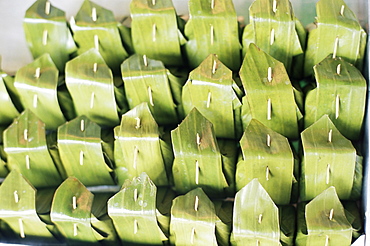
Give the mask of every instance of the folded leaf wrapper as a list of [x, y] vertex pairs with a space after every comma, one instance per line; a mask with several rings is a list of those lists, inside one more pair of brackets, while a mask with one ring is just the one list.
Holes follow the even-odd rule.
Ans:
[[302, 202], [312, 199], [331, 186], [335, 187], [339, 198], [345, 200], [350, 199], [355, 180], [356, 160], [356, 151], [351, 142], [342, 135], [336, 128], [326, 114], [315, 123], [301, 133], [303, 149], [303, 156], [301, 168], [301, 189], [300, 194]]
[[115, 91], [115, 86], [112, 72], [109, 68], [100, 54], [96, 49], [91, 49], [68, 62], [66, 66], [66, 85], [71, 94], [76, 110], [77, 115], [85, 115], [92, 120], [102, 126], [106, 126], [113, 127], [119, 124], [119, 117], [118, 115], [119, 109], [116, 102]]
[[297, 236], [295, 242], [296, 246], [333, 245], [343, 246], [351, 244], [352, 234], [352, 227], [346, 216], [345, 211], [337, 195], [335, 187], [330, 187], [325, 190], [310, 202], [307, 205], [303, 204], [299, 204], [298, 209], [298, 223]]
[[216, 55], [209, 55], [199, 66], [189, 74], [189, 77], [187, 82], [183, 88], [182, 96], [184, 111], [186, 115], [195, 107], [209, 120], [212, 122], [217, 137], [222, 138], [238, 139], [242, 133], [242, 127], [240, 117], [242, 105], [240, 100], [243, 93], [235, 82], [232, 77], [232, 71], [227, 68], [223, 63], [219, 61]]
[[176, 192], [183, 194], [197, 187], [201, 187], [208, 196], [213, 197], [225, 197], [228, 192], [233, 192], [228, 189], [230, 185], [226, 177], [227, 173], [223, 171], [228, 168], [225, 164], [236, 165], [233, 163], [223, 162], [222, 156], [213, 131], [212, 123], [205, 118], [195, 107], [175, 130], [171, 131], [172, 143], [175, 157], [172, 170]]
[[273, 245], [280, 246], [280, 241], [279, 211], [277, 207], [266, 191], [258, 181], [258, 179], [254, 179], [236, 193], [233, 214], [233, 229], [230, 240], [232, 245]]
[[244, 59], [240, 72], [240, 77], [242, 81], [246, 96], [243, 97], [242, 116], [243, 129], [245, 129], [252, 118], [255, 118], [266, 126], [288, 138], [297, 139], [299, 135], [299, 123], [303, 116], [299, 107], [300, 98], [300, 94], [291, 84], [289, 77], [283, 64], [275, 59], [253, 44], [251, 44], [248, 49], [247, 54]]
[[0, 205], [0, 219], [4, 221], [12, 230], [17, 237], [16, 239], [18, 243], [31, 243], [37, 240], [38, 243], [52, 244], [59, 243], [48, 228], [54, 226], [46, 224], [41, 220], [36, 211], [36, 190], [17, 170], [12, 170], [0, 187], [0, 194], [2, 198], [2, 201]]
[[175, 9], [171, 0], [152, 1], [144, 0], [133, 0], [130, 5], [130, 11], [132, 20], [131, 25], [132, 39], [135, 40], [134, 44], [135, 53], [146, 55], [150, 58], [157, 60], [161, 60], [166, 66], [179, 66], [183, 65], [181, 50], [181, 47], [186, 41], [179, 29], [178, 22]]
[[177, 124], [183, 117], [181, 102], [181, 92], [184, 81], [183, 77], [178, 77], [170, 73], [170, 71], [165, 68], [162, 62], [158, 60], [148, 59], [146, 55], [143, 56], [135, 54], [124, 61], [121, 66], [122, 79], [123, 79], [129, 107], [132, 108], [144, 102], [147, 103], [156, 121], [161, 125], [166, 125]]
[[335, 1], [331, 0], [321, 0], [317, 2], [316, 9], [317, 14], [316, 23], [317, 28], [313, 29], [309, 32], [305, 57], [304, 72], [305, 76], [310, 76], [313, 72], [313, 66], [322, 61], [326, 57], [332, 53], [333, 59], [337, 56], [341, 57], [348, 62], [354, 64], [361, 71], [363, 67], [363, 61], [365, 53], [367, 36], [363, 28], [362, 28], [355, 15], [348, 7], [343, 0], [339, 0]]
[[111, 163], [105, 161], [110, 159], [103, 151], [101, 135], [101, 128], [95, 123], [90, 120], [85, 116], [81, 116], [59, 127], [58, 132], [58, 148], [61, 160], [68, 176], [73, 176], [79, 179], [85, 186], [106, 185], [113, 185], [114, 183], [110, 173], [113, 172]]
[[240, 143], [242, 151], [242, 160], [238, 162], [236, 173], [236, 184], [237, 190], [241, 189], [252, 180], [256, 178], [264, 188], [275, 203], [279, 205], [285, 205], [290, 203], [292, 198], [292, 190], [293, 182], [297, 182], [294, 176], [294, 156], [287, 139], [281, 135], [266, 127], [256, 120], [252, 119], [245, 131]]
[[118, 24], [115, 19], [112, 11], [106, 9], [90, 1], [85, 0], [82, 5], [75, 18], [72, 18], [70, 23], [73, 33], [73, 37], [78, 47], [77, 54], [79, 55], [93, 48], [97, 49], [101, 54], [108, 66], [112, 69], [114, 74], [119, 74], [119, 67], [123, 60], [128, 57], [128, 52], [124, 49], [118, 27]]
[[114, 195], [108, 202], [108, 211], [109, 215], [112, 219], [118, 234], [123, 244], [142, 245], [162, 245], [162, 241], [168, 241], [158, 224], [156, 214], [156, 197], [157, 189], [150, 179], [147, 174], [143, 173], [138, 177], [131, 181], [127, 180], [124, 184], [121, 191]]
[[60, 72], [64, 71], [65, 64], [69, 59], [71, 54], [77, 50], [77, 48], [75, 44], [65, 18], [65, 12], [57, 8], [50, 4], [50, 1], [46, 0], [37, 0], [26, 12], [23, 23], [23, 27], [27, 43], [34, 58], [37, 58], [48, 52]]
[[210, 54], [216, 54], [222, 63], [223, 63], [231, 70], [236, 71], [240, 68], [241, 58], [241, 45], [239, 41], [239, 28], [236, 14], [232, 0], [205, 0], [207, 1], [189, 0], [189, 20], [185, 26], [185, 35], [188, 40], [185, 45], [185, 52], [187, 56], [189, 65], [192, 69], [196, 67]]
[[29, 180], [31, 184], [37, 188], [48, 187], [56, 187], [62, 182], [62, 178], [60, 174], [62, 167], [56, 166], [49, 152], [45, 129], [45, 124], [40, 120], [30, 110], [25, 110], [4, 132], [4, 150], [7, 155], [7, 165], [10, 170], [14, 169], [20, 172], [23, 176]]
[[[23, 106], [31, 111], [46, 124], [47, 129], [54, 130], [59, 126], [66, 122], [66, 118], [62, 112], [62, 105], [60, 104], [69, 104], [69, 101], [59, 101], [58, 94], [58, 87], [62, 86], [62, 82], [60, 82], [58, 77], [59, 73], [49, 54], [44, 54], [29, 64], [19, 69], [16, 74], [14, 84], [20, 96]], [[69, 106], [63, 106], [64, 108]]]
[[294, 15], [290, 0], [282, 0], [278, 1], [274, 0], [258, 0], [253, 2], [249, 9], [250, 23], [244, 29], [242, 38], [243, 48], [243, 56], [247, 53], [250, 43], [255, 43], [260, 48], [273, 57], [283, 63], [289, 74], [291, 74], [296, 69], [302, 70], [298, 68], [293, 62], [293, 57], [301, 56], [301, 62], [299, 63], [302, 67], [302, 57], [306, 35], [304, 31], [299, 31], [304, 27]]
[[316, 87], [307, 93], [305, 101], [305, 110], [304, 123], [306, 128], [315, 122], [325, 114], [327, 114], [331, 120], [342, 134], [346, 137], [352, 140], [357, 140], [361, 137], [361, 133], [365, 111], [367, 86], [365, 79], [359, 70], [351, 64], [340, 58], [333, 58], [330, 56], [314, 66], [314, 70], [316, 82]]
[[171, 236], [171, 241], [176, 245], [218, 245], [215, 234], [217, 218], [214, 205], [201, 188], [197, 188], [192, 190], [186, 194], [178, 197], [173, 200], [171, 211], [171, 222], [170, 226]]
[[169, 144], [160, 138], [158, 126], [151, 113], [147, 104], [143, 102], [122, 116], [121, 125], [116, 127], [115, 130], [114, 157], [116, 165], [115, 172], [117, 176], [119, 184], [123, 184], [126, 179], [132, 179], [139, 176], [142, 172], [146, 172], [156, 186], [168, 186], [170, 181], [169, 174], [173, 158]]
[[9, 76], [5, 73], [0, 71], [0, 105], [2, 105], [2, 108], [0, 112], [0, 125], [6, 125], [10, 124], [13, 120], [15, 118], [19, 116], [19, 113], [16, 106], [16, 102], [14, 102], [13, 103], [11, 94], [12, 90], [17, 93], [14, 87], [14, 79], [10, 76]]

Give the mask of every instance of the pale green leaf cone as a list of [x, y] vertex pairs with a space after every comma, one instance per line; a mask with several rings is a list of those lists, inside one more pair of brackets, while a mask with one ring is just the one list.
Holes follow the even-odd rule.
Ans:
[[45, 124], [40, 120], [30, 110], [25, 110], [4, 132], [4, 150], [7, 155], [7, 165], [10, 170], [16, 170], [22, 174], [31, 184], [37, 188], [48, 187], [56, 187], [62, 182], [62, 178], [49, 153], [46, 137]]
[[[118, 183], [122, 185], [126, 179], [132, 179], [139, 176], [142, 172], [146, 172], [156, 186], [165, 186], [169, 185], [169, 180], [166, 171], [166, 161], [168, 160], [172, 162], [171, 152], [163, 152], [159, 132], [158, 126], [151, 113], [147, 104], [143, 102], [122, 116], [121, 125], [115, 128], [115, 139], [114, 157], [116, 165], [115, 173], [118, 179]], [[164, 153], [169, 156], [163, 156]]]
[[96, 49], [90, 49], [67, 63], [66, 68], [66, 84], [68, 89], [71, 94], [75, 107], [77, 115], [86, 115], [88, 118], [102, 126], [107, 126], [112, 127], [119, 124], [118, 107], [115, 98], [115, 87], [112, 72], [100, 54]]
[[350, 245], [352, 237], [352, 227], [345, 214], [344, 209], [337, 195], [335, 187], [330, 187], [321, 193], [306, 205], [301, 203], [298, 210], [298, 221], [297, 236], [295, 242], [296, 246], [336, 245], [341, 246]]
[[157, 60], [161, 60], [166, 66], [179, 66], [183, 65], [183, 61], [181, 51], [180, 35], [182, 35], [178, 29], [177, 17], [175, 9], [171, 0], [163, 0], [154, 2], [146, 0], [133, 0], [130, 5], [130, 11], [132, 20], [131, 27], [132, 39], [134, 40], [133, 45], [136, 53], [143, 55], [147, 55], [147, 57]]
[[292, 67], [293, 57], [303, 54], [303, 46], [301, 43], [299, 35], [305, 36], [305, 32], [297, 32], [298, 27], [296, 25], [300, 25], [298, 20], [295, 18], [291, 4], [289, 0], [282, 0], [278, 1], [274, 0], [258, 0], [253, 2], [249, 9], [250, 23], [244, 31], [242, 39], [243, 45], [243, 55], [246, 55], [250, 43], [255, 43], [260, 48], [273, 57], [283, 63], [289, 74], [293, 72]]
[[339, 198], [346, 200], [350, 198], [354, 183], [356, 159], [356, 151], [350, 140], [346, 139], [336, 128], [326, 114], [315, 123], [301, 133], [303, 149], [303, 156], [301, 168], [301, 177], [300, 194], [301, 200], [306, 201], [312, 199], [331, 186], [335, 187]]
[[58, 100], [59, 72], [52, 60], [49, 54], [44, 54], [29, 64], [19, 69], [16, 74], [15, 78], [14, 85], [18, 92], [23, 106], [31, 111], [46, 124], [47, 129], [55, 130], [59, 126], [64, 123], [65, 123], [66, 119], [62, 112], [60, 104], [65, 102]]
[[266, 126], [288, 138], [296, 139], [299, 135], [299, 121], [302, 115], [296, 101], [299, 100], [294, 92], [294, 88], [291, 83], [289, 77], [283, 64], [275, 59], [253, 44], [251, 44], [245, 57], [240, 71], [240, 75], [246, 95], [243, 99], [242, 116], [243, 129], [245, 129], [252, 118], [255, 118]]
[[217, 243], [215, 234], [217, 217], [215, 211], [214, 205], [201, 188], [197, 188], [190, 191], [186, 194], [178, 197], [173, 200], [171, 211], [171, 222], [170, 226], [171, 236], [171, 243], [178, 245], [218, 245]]
[[268, 128], [258, 121], [254, 119], [252, 119], [245, 131], [240, 143], [242, 151], [242, 160], [238, 162], [236, 172], [236, 186], [237, 190], [241, 189], [255, 178], [257, 178], [259, 182], [264, 188], [275, 203], [279, 205], [285, 205], [290, 203], [292, 198], [292, 186], [295, 179], [293, 170], [294, 166], [294, 156], [289, 143], [285, 137]]
[[104, 154], [102, 146], [101, 129], [98, 125], [90, 120], [85, 116], [81, 116], [63, 125], [58, 128], [58, 147], [61, 160], [68, 176], [72, 176], [78, 178], [85, 186], [106, 185], [113, 185], [114, 183], [110, 173], [113, 171], [104, 158]]
[[266, 191], [258, 181], [258, 179], [254, 179], [236, 193], [235, 198], [233, 216], [233, 228], [230, 241], [232, 245], [274, 245], [279, 246], [280, 236], [279, 216], [279, 212], [277, 207]]
[[307, 93], [305, 101], [305, 114], [304, 119], [305, 127], [309, 126], [315, 122], [325, 114], [327, 114], [331, 120], [342, 134], [346, 137], [352, 140], [357, 140], [361, 137], [361, 133], [365, 111], [367, 86], [365, 79], [359, 70], [351, 64], [340, 58], [333, 58], [330, 55], [321, 62], [314, 66], [314, 70], [316, 82], [316, 87]]
[[239, 139], [242, 133], [237, 131], [241, 128], [240, 114], [242, 105], [239, 96], [234, 88], [238, 88], [232, 77], [232, 71], [225, 66], [216, 56], [211, 54], [195, 69], [190, 73], [187, 81], [183, 88], [182, 95], [183, 106], [185, 114], [187, 114], [195, 107], [213, 124], [216, 136], [222, 138]]
[[193, 0], [189, 0], [189, 20], [185, 26], [185, 35], [188, 40], [185, 45], [185, 51], [190, 68], [196, 68], [209, 54], [216, 54], [222, 63], [223, 63], [230, 69], [234, 71], [239, 70], [241, 62], [241, 45], [239, 41], [239, 28], [236, 14], [232, 0], [207, 0], [203, 1]]
[[91, 245], [99, 245], [91, 224], [91, 209], [94, 197], [92, 193], [86, 189], [86, 187], [75, 178], [71, 177], [68, 178], [59, 186], [54, 195], [50, 212], [51, 220], [54, 223], [69, 245], [76, 245], [80, 244]]
[[75, 44], [65, 18], [65, 12], [55, 7], [47, 0], [38, 0], [26, 11], [23, 23], [23, 28], [28, 46], [32, 54], [33, 58], [37, 58], [46, 53], [50, 55], [52, 59], [59, 71], [63, 72], [65, 67], [65, 63], [70, 59], [70, 55], [77, 50], [76, 44]]
[[161, 125], [166, 125], [177, 124], [183, 117], [181, 107], [181, 89], [184, 82], [184, 79], [171, 74], [164, 66], [162, 62], [158, 60], [149, 59], [145, 56], [135, 54], [124, 61], [121, 66], [121, 71], [127, 97], [128, 104], [131, 109], [144, 102], [147, 103], [156, 121]]
[[112, 69], [114, 74], [119, 74], [119, 67], [123, 60], [128, 57], [128, 52], [123, 48], [120, 32], [119, 34], [118, 24], [114, 17], [113, 12], [98, 5], [90, 1], [85, 0], [82, 5], [75, 18], [76, 19], [71, 19], [71, 28], [73, 32], [73, 37], [78, 47], [77, 54], [79, 55], [93, 48], [97, 49], [101, 54], [108, 66]]
[[316, 21], [316, 28], [310, 31], [308, 36], [307, 47], [305, 58], [304, 71], [305, 76], [308, 76], [312, 74], [314, 65], [320, 62], [331, 53], [333, 57], [341, 57], [348, 62], [354, 64], [361, 71], [363, 67], [363, 61], [365, 53], [367, 35], [361, 26], [356, 16], [348, 7], [343, 0], [319, 0], [316, 5], [316, 10], [317, 14]]
[[183, 194], [200, 186], [209, 197], [225, 197], [225, 189], [229, 187], [223, 169], [222, 157], [216, 139], [211, 122], [206, 119], [195, 107], [175, 130], [171, 131], [172, 143], [175, 157], [172, 170], [176, 192]]
[[16, 240], [20, 243], [28, 243], [35, 239], [40, 243], [59, 243], [47, 227], [52, 225], [47, 225], [41, 220], [36, 211], [36, 190], [18, 171], [14, 170], [8, 175], [0, 187], [0, 194], [2, 198], [2, 201], [0, 205], [0, 219], [7, 224], [17, 236]]
[[6, 125], [10, 124], [13, 120], [15, 118], [19, 115], [19, 113], [15, 104], [12, 100], [11, 94], [7, 91], [9, 90], [8, 85], [14, 83], [14, 79], [10, 76], [9, 76], [5, 73], [0, 71], [0, 105], [2, 105], [2, 108], [0, 112], [0, 125]]
[[108, 202], [108, 214], [112, 219], [118, 234], [123, 244], [154, 245], [162, 245], [162, 241], [167, 241], [167, 237], [163, 233], [158, 224], [156, 214], [156, 198], [157, 188], [146, 173], [142, 173], [139, 177], [135, 178], [131, 181], [127, 180], [123, 186], [121, 191], [114, 195]]

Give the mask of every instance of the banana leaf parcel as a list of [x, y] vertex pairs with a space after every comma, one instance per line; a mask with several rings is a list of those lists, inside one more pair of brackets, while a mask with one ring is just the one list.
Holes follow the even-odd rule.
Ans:
[[354, 64], [361, 71], [363, 67], [363, 61], [365, 54], [367, 36], [354, 13], [350, 10], [343, 0], [319, 0], [316, 5], [316, 10], [317, 14], [315, 28], [311, 30], [308, 35], [307, 48], [305, 56], [304, 73], [305, 76], [310, 76], [313, 72], [313, 66], [320, 62], [329, 55], [332, 54], [332, 58], [341, 57], [348, 62]]
[[225, 66], [214, 54], [211, 54], [194, 70], [189, 75], [188, 82], [183, 86], [182, 97], [183, 105], [185, 114], [187, 114], [195, 107], [210, 121], [212, 122], [216, 136], [216, 137], [223, 138], [239, 139], [242, 133], [241, 117], [240, 117], [242, 105], [241, 100], [242, 92], [232, 77], [232, 71]]
[[[74, 118], [74, 111], [70, 97], [65, 89], [64, 82], [58, 78], [59, 72], [52, 60], [49, 54], [42, 55], [31, 63], [19, 69], [16, 74], [15, 78], [14, 85], [18, 92], [23, 106], [31, 111], [46, 124], [47, 129], [54, 130], [59, 126], [65, 123], [66, 119]], [[61, 100], [61, 96], [67, 100]]]
[[147, 55], [150, 58], [162, 61], [167, 66], [179, 66], [183, 65], [181, 47], [186, 41], [180, 30], [180, 21], [177, 17], [175, 9], [171, 0], [152, 1], [144, 0], [133, 0], [130, 5], [130, 11], [132, 20], [131, 27], [132, 39], [134, 40], [133, 45], [136, 53], [143, 55]]
[[109, 215], [112, 219], [121, 241], [125, 245], [162, 245], [162, 241], [169, 241], [160, 227], [156, 214], [159, 213], [156, 208], [157, 188], [146, 173], [142, 173], [140, 176], [132, 180], [126, 180], [121, 190], [112, 197], [108, 202], [108, 211]]
[[266, 127], [261, 123], [253, 118], [245, 130], [243, 137], [240, 139], [240, 144], [242, 151], [242, 160], [238, 161], [236, 172], [236, 186], [237, 190], [241, 189], [251, 181], [256, 178], [268, 193], [272, 200], [278, 205], [284, 205], [289, 204], [294, 196], [292, 194], [292, 186], [298, 184], [297, 180], [294, 176], [294, 156], [289, 143], [287, 139], [283, 136]]
[[25, 37], [29, 48], [34, 58], [37, 58], [46, 53], [49, 53], [52, 59], [59, 71], [64, 72], [65, 64], [69, 59], [71, 54], [77, 50], [77, 48], [75, 44], [65, 18], [65, 12], [51, 5], [50, 0], [37, 0], [26, 12], [23, 24], [23, 28], [25, 33]]
[[215, 233], [216, 229], [216, 222], [218, 219], [216, 214], [214, 205], [202, 189], [198, 187], [184, 195], [176, 197], [173, 201], [171, 211], [171, 221], [170, 226], [171, 238], [171, 243], [175, 245], [218, 245], [217, 242]]
[[306, 205], [305, 203], [300, 203], [298, 207], [298, 214], [297, 212], [298, 219], [297, 236], [295, 242], [296, 246], [310, 246], [323, 245], [330, 246], [328, 245], [345, 246], [350, 245], [352, 240], [352, 233], [353, 229], [346, 215], [344, 208], [337, 195], [336, 190], [332, 185], [321, 193]]
[[249, 9], [250, 22], [244, 29], [242, 38], [243, 50], [243, 56], [247, 53], [250, 43], [254, 43], [260, 48], [270, 55], [284, 64], [289, 74], [294, 74], [298, 76], [297, 72], [302, 73], [303, 61], [303, 50], [305, 49], [306, 35], [305, 30], [299, 20], [295, 16], [291, 4], [289, 0], [258, 0], [253, 2]]
[[17, 243], [30, 244], [37, 242], [43, 244], [49, 244], [58, 243], [52, 232], [52, 227], [55, 225], [45, 223], [39, 216], [37, 212], [36, 195], [36, 190], [17, 170], [13, 170], [8, 175], [0, 187], [0, 195], [2, 199], [0, 206], [0, 219], [10, 227], [11, 232], [3, 232], [3, 233], [11, 236]]
[[175, 130], [171, 131], [172, 143], [175, 157], [172, 170], [176, 192], [183, 194], [200, 186], [209, 197], [224, 197], [228, 195], [233, 195], [234, 191], [230, 188], [235, 181], [234, 178], [235, 163], [224, 161], [213, 130], [212, 123], [205, 118], [195, 107]]
[[113, 166], [103, 148], [103, 141], [101, 138], [101, 128], [95, 123], [90, 120], [85, 116], [80, 116], [73, 120], [66, 123], [58, 128], [58, 148], [61, 160], [68, 176], [73, 176], [79, 179], [85, 186], [104, 185], [112, 185], [115, 184], [111, 175]]
[[360, 168], [356, 165], [362, 165], [356, 155], [356, 150], [353, 146], [350, 140], [346, 139], [336, 128], [326, 114], [315, 123], [310, 126], [301, 133], [303, 151], [303, 155], [301, 169], [300, 194], [302, 202], [312, 199], [331, 186], [335, 187], [339, 198], [346, 200], [351, 198], [353, 192], [362, 188], [355, 180], [362, 179], [362, 174], [356, 171]]
[[114, 17], [113, 12], [98, 5], [88, 0], [85, 0], [82, 5], [75, 18], [71, 18], [70, 24], [73, 32], [73, 37], [78, 47], [77, 54], [79, 55], [93, 48], [99, 51], [107, 64], [112, 70], [114, 74], [119, 74], [119, 67], [123, 60], [128, 57], [128, 53], [123, 46], [120, 33], [118, 27], [119, 25]]
[[347, 138], [353, 140], [357, 140], [361, 137], [366, 101], [367, 84], [365, 79], [359, 70], [351, 64], [340, 58], [333, 58], [330, 55], [321, 62], [314, 66], [314, 71], [316, 82], [316, 87], [309, 91], [306, 96], [305, 103], [305, 110], [304, 123], [306, 128], [315, 122], [326, 113], [340, 132]]
[[61, 173], [63, 173], [63, 167], [55, 165], [53, 160], [49, 152], [47, 139], [46, 136], [45, 124], [34, 114], [29, 110], [25, 110], [4, 132], [4, 150], [7, 155], [7, 165], [10, 170], [18, 170], [31, 184], [37, 188], [48, 187], [57, 187], [62, 181]]
[[243, 62], [240, 72], [240, 76], [246, 95], [242, 101], [242, 118], [243, 128], [244, 130], [253, 117], [266, 126], [288, 138], [297, 139], [299, 135], [299, 123], [303, 116], [300, 107], [301, 95], [299, 91], [292, 86], [289, 77], [283, 64], [259, 48], [254, 44], [250, 44]]
[[115, 94], [115, 86], [112, 72], [105, 62], [103, 58], [96, 49], [90, 49], [67, 63], [66, 66], [66, 85], [71, 94], [75, 107], [77, 115], [85, 115], [95, 122], [102, 126], [106, 126], [113, 127], [119, 124], [119, 114], [120, 109], [117, 104]]
[[0, 71], [0, 105], [2, 105], [2, 107], [0, 111], [0, 126], [9, 125], [19, 114], [18, 107], [20, 110], [20, 103], [18, 103], [16, 99], [20, 97], [19, 96], [14, 86], [14, 79], [10, 76], [9, 76], [5, 73]]
[[177, 124], [183, 117], [181, 102], [181, 93], [182, 87], [185, 81], [184, 77], [172, 75], [169, 70], [165, 68], [162, 62], [158, 60], [148, 59], [146, 55], [142, 55], [134, 54], [123, 62], [121, 66], [122, 79], [123, 79], [129, 107], [131, 109], [146, 101], [156, 121], [161, 125]]
[[166, 186], [170, 184], [170, 176], [169, 176], [173, 158], [171, 147], [167, 142], [163, 141], [160, 137], [158, 126], [151, 113], [147, 104], [143, 102], [122, 116], [121, 125], [116, 127], [114, 130], [115, 134], [114, 153], [114, 157], [116, 166], [115, 173], [118, 179], [118, 183], [122, 185], [126, 179], [132, 179], [139, 176], [142, 172], [146, 172], [155, 185], [160, 186]]
[[203, 1], [195, 0], [189, 0], [189, 20], [185, 26], [185, 35], [188, 40], [184, 46], [190, 68], [195, 68], [210, 54], [216, 54], [222, 63], [226, 65], [230, 69], [234, 71], [239, 70], [241, 61], [241, 45], [239, 41], [239, 28], [236, 14], [232, 0], [207, 0]]

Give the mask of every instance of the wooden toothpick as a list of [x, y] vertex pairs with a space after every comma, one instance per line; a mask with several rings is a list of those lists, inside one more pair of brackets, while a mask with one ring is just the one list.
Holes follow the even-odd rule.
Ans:
[[148, 87], [147, 91], [148, 89], [149, 102], [151, 106], [154, 106], [153, 95], [152, 94], [152, 90], [150, 86], [148, 86]]
[[199, 203], [199, 197], [197, 196], [195, 196], [195, 200], [194, 209], [196, 211], [198, 211]]
[[93, 72], [96, 73], [97, 71], [98, 65], [99, 64], [95, 63], [93, 65]]
[[78, 227], [77, 223], [74, 223], [73, 226], [73, 235], [76, 236], [78, 235]]
[[41, 68], [39, 67], [37, 68], [36, 68], [34, 77], [36, 78], [40, 78], [40, 74], [41, 76], [40, 72]]
[[29, 155], [26, 155], [25, 157], [26, 167], [29, 171], [30, 168], [30, 159]]
[[258, 221], [259, 224], [263, 223], [262, 222], [263, 215], [261, 214], [259, 214]]
[[326, 176], [326, 184], [329, 184], [330, 180], [330, 170], [331, 172], [330, 168], [331, 168], [329, 163], [328, 165], [327, 163]]
[[341, 64], [338, 64], [336, 70], [336, 72], [339, 76], [341, 72]]
[[191, 245], [195, 244], [194, 243], [195, 232], [195, 228], [193, 227], [191, 231], [191, 235], [190, 240]]
[[338, 95], [336, 95], [335, 106], [335, 119], [338, 119], [340, 110], [340, 96]]
[[344, 16], [345, 5], [343, 5], [341, 6], [340, 15], [343, 16]]
[[328, 142], [330, 142], [331, 144], [332, 140], [332, 129], [330, 129], [328, 135]]
[[271, 137], [268, 133], [267, 135], [267, 138], [266, 143], [269, 148], [271, 145]]
[[99, 50], [99, 39], [98, 35], [94, 35], [94, 46], [96, 50]]
[[24, 129], [23, 134], [24, 141], [25, 139], [27, 142], [28, 138], [28, 129]]
[[268, 67], [267, 76], [268, 82], [272, 82], [272, 67]]
[[210, 28], [210, 38], [211, 36], [210, 40], [210, 44], [213, 45], [214, 43], [214, 27], [211, 23]]
[[336, 58], [338, 48], [339, 42], [339, 40], [338, 35], [335, 39], [334, 45], [333, 56], [332, 57], [333, 59]]
[[329, 213], [329, 220], [332, 221], [333, 219], [334, 213], [334, 209], [332, 208]]
[[199, 133], [196, 133], [196, 142], [198, 146], [201, 144], [201, 139]]
[[135, 128], [138, 129], [141, 127], [141, 119], [138, 117], [135, 118], [136, 122]]
[[195, 182], [198, 186], [199, 182], [199, 164], [198, 160], [196, 160], [195, 165], [195, 170], [196, 168], [195, 173]]
[[74, 210], [77, 209], [77, 200], [76, 196], [73, 196], [72, 199], [72, 207]]
[[206, 107], [209, 108], [210, 106], [211, 100], [211, 96], [212, 96], [211, 92], [208, 92], [207, 100]]
[[212, 74], [215, 74], [217, 67], [217, 63], [215, 59], [213, 62], [212, 70]]
[[82, 133], [85, 129], [85, 121], [82, 119], [80, 122], [80, 129]]
[[153, 24], [152, 29], [152, 41], [155, 42], [156, 42], [156, 24]]
[[50, 1], [46, 1], [45, 4], [45, 14], [47, 15], [51, 14], [50, 13], [51, 6]]
[[144, 65], [146, 68], [148, 66], [148, 62], [147, 57], [146, 55], [143, 55], [143, 59]]
[[136, 219], [134, 221], [134, 234], [137, 234], [138, 230], [138, 223]]
[[92, 8], [92, 12], [91, 16], [93, 21], [96, 22], [97, 20], [97, 15], [96, 8], [94, 7]]
[[269, 176], [270, 172], [268, 165], [266, 168], [266, 171], [265, 176], [267, 182], [269, 180]]
[[14, 198], [15, 203], [18, 203], [19, 202], [19, 198], [17, 190], [16, 190], [13, 192]]
[[23, 222], [21, 218], [18, 219], [19, 226], [20, 236], [21, 238], [25, 238], [25, 235]]
[[136, 202], [138, 198], [138, 190], [136, 189], [134, 189], [134, 201]]
[[272, 114], [272, 105], [270, 97], [267, 102], [267, 120], [271, 120]]
[[273, 28], [270, 33], [270, 45], [274, 45], [273, 44], [275, 40], [275, 29]]
[[84, 153], [81, 149], [79, 156], [79, 163], [81, 166], [84, 165]]
[[273, 13], [276, 13], [277, 11], [277, 1], [275, 0], [273, 0], [273, 4], [272, 7]]
[[42, 43], [45, 47], [47, 45], [48, 35], [48, 30], [45, 29], [43, 32], [42, 41]]

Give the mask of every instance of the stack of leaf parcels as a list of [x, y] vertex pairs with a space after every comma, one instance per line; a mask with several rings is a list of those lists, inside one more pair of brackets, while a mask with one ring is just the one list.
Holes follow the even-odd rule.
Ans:
[[26, 12], [24, 22], [26, 40], [35, 60], [19, 69], [14, 78], [0, 71], [0, 176], [3, 180], [0, 190], [0, 242], [88, 245], [298, 245], [317, 246], [348, 245], [363, 233], [358, 201], [361, 197], [363, 173], [361, 150], [367, 86], [361, 71], [366, 43], [366, 35], [355, 16], [342, 0], [320, 0], [317, 4], [318, 17], [315, 29], [310, 30], [306, 44], [306, 30], [295, 16], [289, 0], [255, 0], [250, 8], [250, 23], [242, 30], [238, 22], [232, 0], [189, 0], [189, 20], [178, 17], [171, 0], [131, 0], [131, 27], [118, 23], [112, 12], [92, 2], [85, 0], [76, 16], [67, 24], [63, 11], [56, 8], [47, 0], [37, 0]]

